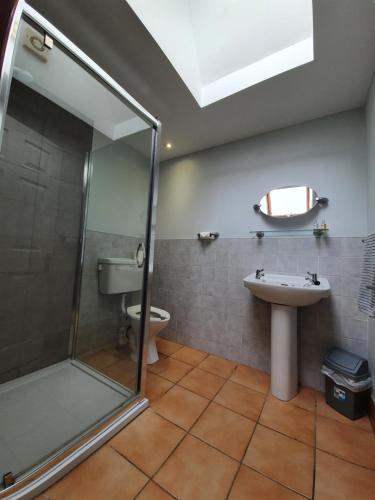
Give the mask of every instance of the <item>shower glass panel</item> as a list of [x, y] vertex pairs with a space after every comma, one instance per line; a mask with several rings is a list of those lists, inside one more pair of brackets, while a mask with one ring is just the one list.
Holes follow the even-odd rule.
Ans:
[[151, 153], [154, 127], [125, 103], [124, 99], [84, 66], [56, 41], [46, 47], [43, 30], [26, 18], [21, 21], [18, 33], [12, 80], [0, 154], [0, 411], [0, 490], [3, 476], [9, 472], [12, 481], [62, 451], [139, 395], [141, 369], [139, 347], [142, 343], [139, 332], [132, 335], [126, 313], [126, 306], [140, 303], [147, 277], [144, 267], [136, 265], [140, 274], [139, 287], [126, 295], [101, 293], [98, 281], [98, 259], [121, 258], [133, 263], [137, 252], [148, 239], [147, 213], [150, 197]]
[[[141, 304], [143, 269], [142, 265], [145, 233], [146, 229], [149, 180], [151, 129], [146, 129], [134, 134], [128, 135], [116, 141], [110, 141], [97, 132], [94, 136], [93, 149], [90, 159], [91, 178], [87, 213], [79, 321], [76, 350], [77, 358], [122, 385], [132, 393], [137, 391], [137, 375], [139, 352], [137, 339], [139, 335], [131, 326], [126, 310], [131, 305]], [[107, 282], [105, 290], [100, 285], [108, 268], [117, 270], [119, 278], [115, 291]], [[129, 293], [120, 293], [129, 285], [126, 280], [128, 269], [136, 281]]]

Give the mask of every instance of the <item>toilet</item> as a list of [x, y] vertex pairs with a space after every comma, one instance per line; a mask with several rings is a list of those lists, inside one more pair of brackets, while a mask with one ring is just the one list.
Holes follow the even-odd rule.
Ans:
[[[136, 259], [126, 258], [100, 258], [98, 262], [99, 288], [100, 292], [104, 294], [124, 294], [141, 291], [143, 279], [143, 268], [138, 266]], [[156, 347], [156, 335], [167, 326], [170, 320], [170, 314], [166, 311], [155, 307], [151, 307], [150, 314], [148, 349], [148, 364], [154, 363], [159, 359]], [[131, 329], [129, 333], [129, 342], [132, 353], [131, 358], [137, 362], [139, 338], [139, 331], [141, 311], [141, 304], [127, 307], [126, 311], [131, 320]]]
[[[156, 337], [168, 324], [170, 320], [170, 314], [166, 311], [155, 307], [151, 307], [150, 312], [149, 327], [148, 354], [147, 363], [150, 364], [155, 363], [159, 358], [156, 345]], [[141, 305], [127, 307], [127, 312], [130, 318], [131, 318], [132, 334], [138, 336], [141, 312]], [[130, 342], [133, 353], [136, 353], [136, 344], [132, 347], [133, 340], [132, 337]]]

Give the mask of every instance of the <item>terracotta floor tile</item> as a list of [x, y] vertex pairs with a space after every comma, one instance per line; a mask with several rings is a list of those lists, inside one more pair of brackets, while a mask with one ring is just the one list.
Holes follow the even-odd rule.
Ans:
[[119, 361], [113, 352], [104, 349], [85, 356], [83, 356], [80, 358], [83, 362], [98, 370], [101, 370], [106, 367]]
[[188, 347], [184, 347], [180, 349], [171, 356], [172, 358], [177, 359], [183, 362], [191, 365], [196, 366], [206, 358], [208, 354], [202, 351], [198, 350]]
[[226, 379], [223, 378], [198, 368], [195, 368], [177, 383], [179, 385], [209, 399], [212, 399], [223, 385]]
[[157, 415], [151, 410], [147, 410], [127, 426], [108, 443], [149, 476], [153, 475], [184, 436], [184, 431]]
[[259, 422], [265, 426], [271, 428], [307, 444], [313, 447], [314, 441], [314, 423], [315, 415], [308, 411], [297, 407], [291, 404], [280, 401], [275, 398], [268, 398], [261, 414]]
[[271, 480], [252, 470], [247, 467], [242, 465], [235, 480], [230, 494], [227, 500], [301, 500], [304, 498]]
[[128, 388], [132, 390], [135, 388], [137, 375], [136, 363], [129, 359], [125, 360], [121, 360], [117, 359], [117, 362], [111, 365], [100, 370], [104, 374]]
[[247, 366], [243, 365], [239, 365], [236, 369], [233, 374], [230, 378], [231, 381], [241, 384], [249, 388], [265, 394], [267, 394], [269, 390], [270, 384], [270, 375], [257, 369]]
[[192, 426], [202, 413], [209, 403], [210, 401], [183, 388], [176, 385], [171, 389], [154, 405], [153, 409], [159, 414], [184, 429], [188, 430]]
[[108, 347], [104, 350], [111, 353], [118, 359], [129, 359], [131, 351], [128, 345], [124, 345], [126, 346], [117, 347], [117, 346]]
[[224, 500], [226, 497], [235, 475], [238, 467], [238, 463], [225, 455], [188, 434], [186, 437], [169, 458], [154, 478], [157, 483], [174, 496], [181, 500], [209, 500]]
[[119, 378], [115, 379], [118, 383], [122, 385], [128, 389], [133, 392], [135, 392], [137, 383], [137, 379], [135, 375], [128, 373], [128, 374], [122, 377], [117, 377]]
[[149, 371], [153, 373], [161, 376], [175, 383], [179, 381], [182, 377], [192, 370], [192, 366], [181, 362], [170, 357], [160, 360], [154, 364], [148, 367]]
[[356, 420], [352, 420], [339, 413], [326, 403], [325, 394], [321, 392], [317, 392], [317, 414], [329, 418], [331, 418], [340, 422], [344, 423], [353, 427], [360, 428], [369, 432], [373, 432], [369, 418], [367, 415], [361, 418]]
[[300, 387], [297, 395], [292, 399], [288, 402], [294, 405], [309, 411], [315, 412], [316, 408], [316, 391], [313, 389], [305, 387]]
[[156, 341], [157, 348], [158, 352], [164, 354], [168, 356], [173, 354], [177, 351], [183, 347], [182, 345], [165, 339], [159, 337]]
[[313, 488], [314, 449], [307, 445], [270, 429], [257, 425], [256, 429], [244, 458], [244, 464], [264, 474], [270, 478], [299, 493], [306, 496], [311, 497]]
[[200, 369], [207, 371], [215, 375], [220, 376], [224, 378], [228, 378], [233, 372], [237, 364], [229, 360], [211, 355], [210, 355], [205, 359], [198, 365]]
[[174, 384], [171, 382], [159, 376], [152, 373], [153, 372], [147, 372], [146, 389], [146, 396], [152, 403], [156, 401], [166, 393]]
[[52, 500], [78, 500], [87, 499], [94, 500], [113, 499], [132, 500], [139, 492], [148, 481], [147, 477], [112, 448], [106, 445], [96, 452], [62, 479], [45, 492], [45, 495]]
[[255, 421], [257, 420], [261, 412], [265, 399], [265, 395], [241, 385], [228, 380], [219, 392], [214, 399], [214, 401], [238, 413]]
[[117, 379], [130, 374], [135, 376], [137, 371], [136, 370], [137, 364], [131, 360], [127, 359], [125, 360], [121, 360], [117, 359], [116, 362], [102, 369], [101, 368], [101, 372], [113, 379]]
[[173, 497], [167, 493], [155, 483], [153, 481], [149, 481], [149, 482], [146, 486], [137, 497], [137, 500], [168, 500], [172, 499], [173, 500]]
[[319, 416], [317, 418], [317, 448], [327, 452], [338, 457], [362, 466], [370, 468], [375, 470], [375, 436], [361, 429], [357, 429], [332, 419]]
[[315, 496], [315, 500], [374, 500], [375, 496], [375, 472], [355, 465], [317, 450], [316, 463]]
[[190, 431], [190, 433], [206, 442], [235, 459], [239, 461], [242, 459], [256, 424], [252, 421], [234, 412], [215, 403], [211, 403]]

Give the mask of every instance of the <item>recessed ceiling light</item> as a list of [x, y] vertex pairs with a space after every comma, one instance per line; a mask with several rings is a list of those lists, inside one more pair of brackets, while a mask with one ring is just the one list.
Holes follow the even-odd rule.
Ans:
[[167, 142], [165, 147], [168, 149], [172, 149], [172, 145], [169, 141], [168, 144]]

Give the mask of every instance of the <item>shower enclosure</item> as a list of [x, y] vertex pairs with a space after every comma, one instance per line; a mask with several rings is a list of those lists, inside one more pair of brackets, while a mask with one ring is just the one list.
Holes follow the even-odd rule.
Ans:
[[[161, 125], [100, 68], [45, 19], [24, 2], [5, 1], [2, 7], [2, 30], [0, 100], [0, 295], [0, 481], [4, 490], [0, 497], [16, 492], [30, 498], [44, 485], [55, 480], [90, 453], [148, 405], [144, 396], [145, 352], [149, 304], [149, 283], [152, 270], [153, 226], [157, 172], [157, 146]], [[143, 281], [138, 291], [127, 294], [102, 294], [98, 282], [101, 259], [124, 259], [143, 269]], [[125, 308], [134, 304], [142, 304], [141, 328], [137, 340], [137, 351], [130, 350], [128, 333], [130, 327]]]

